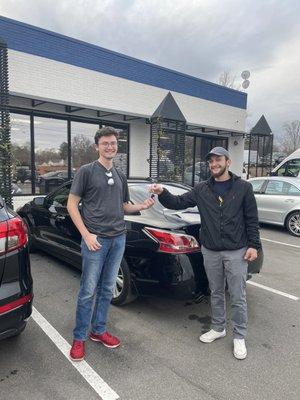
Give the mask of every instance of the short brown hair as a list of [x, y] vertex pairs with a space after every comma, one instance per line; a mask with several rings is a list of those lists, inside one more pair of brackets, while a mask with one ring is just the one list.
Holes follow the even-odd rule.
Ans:
[[118, 131], [114, 128], [110, 126], [106, 126], [96, 131], [94, 138], [96, 146], [97, 144], [98, 146], [98, 142], [101, 137], [105, 136], [109, 136], [114, 135], [118, 141], [119, 136]]

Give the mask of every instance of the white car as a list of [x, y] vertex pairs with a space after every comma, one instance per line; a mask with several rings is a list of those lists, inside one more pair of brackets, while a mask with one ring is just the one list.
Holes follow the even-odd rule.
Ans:
[[300, 179], [291, 178], [280, 176], [268, 176], [266, 177], [252, 178], [248, 180], [252, 185], [257, 204], [259, 222], [264, 222], [269, 224], [280, 225], [286, 227], [290, 234], [296, 236], [300, 237]]
[[262, 177], [252, 178], [248, 180], [252, 185], [255, 196], [257, 202], [259, 221], [265, 223], [280, 225], [286, 227], [290, 234], [300, 237], [300, 179], [285, 177]]

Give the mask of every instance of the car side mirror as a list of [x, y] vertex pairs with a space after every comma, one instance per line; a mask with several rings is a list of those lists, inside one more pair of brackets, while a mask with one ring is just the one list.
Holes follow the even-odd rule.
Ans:
[[33, 199], [33, 203], [37, 206], [43, 206], [45, 203], [45, 198], [43, 197], [36, 197]]

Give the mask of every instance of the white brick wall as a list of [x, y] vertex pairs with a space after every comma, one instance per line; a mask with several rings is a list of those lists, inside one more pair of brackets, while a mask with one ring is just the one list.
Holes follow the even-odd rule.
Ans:
[[147, 160], [150, 156], [150, 126], [145, 124], [142, 120], [137, 122], [132, 122], [130, 126], [130, 148], [129, 146], [130, 159], [129, 168], [130, 166], [129, 177], [139, 177], [143, 178], [149, 176], [149, 164]]
[[243, 161], [244, 147], [244, 138], [239, 136], [240, 137], [230, 137], [228, 143], [228, 150], [230, 154], [232, 162], [231, 165], [230, 170], [239, 176], [241, 176], [242, 172]]
[[[167, 93], [167, 90], [139, 83], [56, 61], [12, 50], [9, 50], [10, 92], [17, 95], [43, 99], [60, 103], [75, 104], [89, 108], [93, 108], [147, 117], [151, 116]], [[217, 103], [178, 93], [172, 92], [189, 124], [197, 124], [226, 130], [245, 131], [245, 110]]]

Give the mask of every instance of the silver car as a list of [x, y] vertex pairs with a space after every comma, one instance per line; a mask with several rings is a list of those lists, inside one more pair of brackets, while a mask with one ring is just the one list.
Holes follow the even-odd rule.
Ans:
[[290, 234], [300, 237], [300, 179], [296, 178], [282, 177], [269, 176], [267, 177], [262, 177], [252, 178], [248, 180], [252, 185], [258, 208], [259, 221], [265, 223], [280, 225], [286, 227]]

